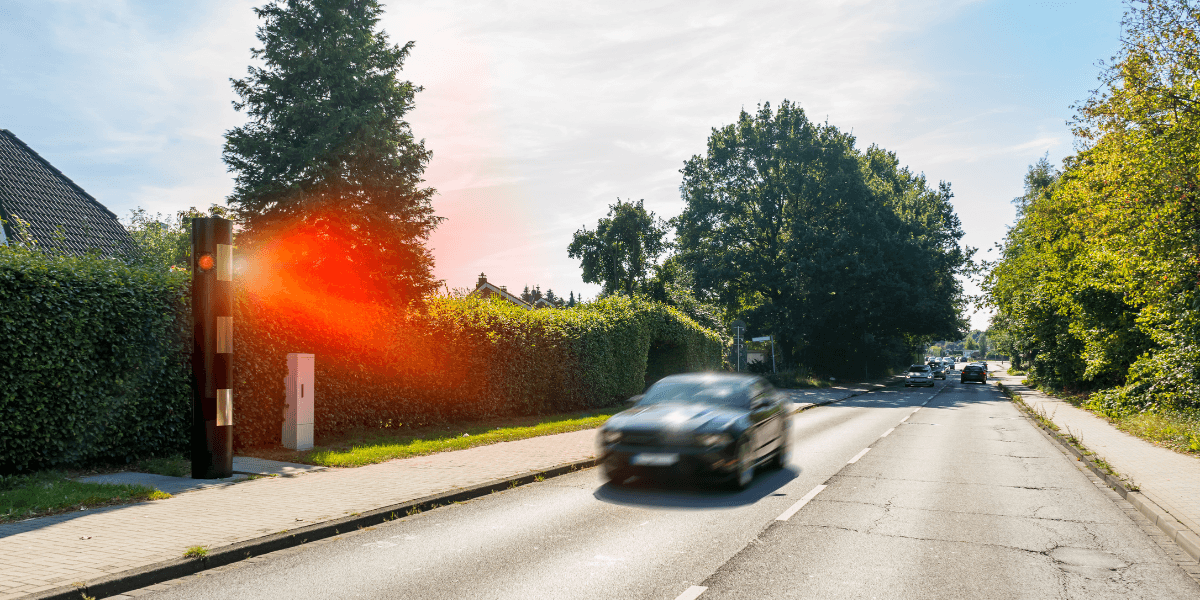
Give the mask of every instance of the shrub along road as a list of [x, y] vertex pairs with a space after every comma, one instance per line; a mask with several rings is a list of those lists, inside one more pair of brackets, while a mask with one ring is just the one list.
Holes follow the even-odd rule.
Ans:
[[1198, 598], [1200, 587], [1072, 462], [991, 386], [965, 385], [953, 380], [930, 389], [890, 388], [799, 413], [794, 422], [793, 456], [787, 469], [760, 473], [752, 488], [740, 493], [636, 483], [618, 487], [600, 480], [596, 470], [567, 475], [246, 562], [157, 588], [161, 598], [292, 598], [300, 595], [328, 598], [785, 598], [1002, 598], [1025, 597], [1128, 598]]

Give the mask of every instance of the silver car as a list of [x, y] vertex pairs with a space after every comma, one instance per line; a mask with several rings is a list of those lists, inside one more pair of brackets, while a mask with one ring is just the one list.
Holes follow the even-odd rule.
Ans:
[[909, 368], [905, 376], [905, 385], [906, 387], [915, 385], [933, 387], [935, 383], [933, 377], [932, 369], [929, 366], [921, 364], [912, 364]]

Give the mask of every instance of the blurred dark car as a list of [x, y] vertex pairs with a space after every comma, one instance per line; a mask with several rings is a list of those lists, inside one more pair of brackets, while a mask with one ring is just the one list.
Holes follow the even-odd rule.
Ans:
[[946, 379], [946, 366], [939, 360], [931, 361], [926, 365], [931, 369], [934, 379]]
[[787, 458], [791, 403], [762, 377], [723, 373], [693, 373], [666, 377], [651, 386], [632, 408], [612, 416], [598, 431], [599, 461], [606, 476], [618, 485], [632, 475], [672, 476], [690, 479], [726, 481], [739, 490], [750, 485], [758, 466], [782, 467]]
[[977, 381], [980, 383], [986, 383], [987, 379], [987, 372], [982, 366], [973, 364], [964, 367], [959, 380], [963, 383], [970, 381]]

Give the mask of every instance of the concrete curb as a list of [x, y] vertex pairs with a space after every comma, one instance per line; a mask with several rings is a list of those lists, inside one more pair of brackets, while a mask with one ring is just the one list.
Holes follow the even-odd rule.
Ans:
[[[1082, 444], [1073, 444], [1059, 433], [1043, 425], [1036, 419], [1024, 401], [1016, 403], [1020, 410], [1026, 414], [1027, 418], [1052, 439], [1072, 454], [1098, 477], [1127, 501], [1194, 560], [1200, 561], [1200, 537], [1173, 517], [1165, 510], [1141, 493], [1129, 489], [1124, 482], [1105, 471], [1089, 457], [1095, 454], [1088, 454], [1078, 448]], [[1018, 400], [1021, 396], [997, 380], [997, 385], [1007, 397]]]
[[477, 498], [546, 478], [555, 477], [595, 466], [597, 460], [593, 458], [563, 464], [545, 470], [531, 471], [469, 487], [456, 489], [353, 515], [233, 544], [212, 550], [207, 556], [197, 559], [175, 559], [88, 581], [81, 586], [66, 586], [25, 596], [20, 600], [79, 600], [85, 596], [104, 598], [222, 566], [257, 556], [387, 522], [443, 505]]

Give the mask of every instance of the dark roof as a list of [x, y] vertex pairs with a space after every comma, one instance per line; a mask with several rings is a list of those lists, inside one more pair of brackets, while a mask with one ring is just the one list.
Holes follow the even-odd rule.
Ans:
[[95, 249], [105, 256], [114, 256], [136, 251], [133, 240], [115, 215], [20, 140], [8, 130], [0, 129], [0, 218], [4, 218], [3, 235], [11, 244], [19, 238], [19, 220], [29, 223], [25, 234], [37, 241], [39, 247], [66, 254], [84, 255]]

